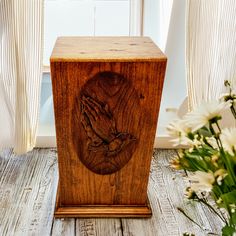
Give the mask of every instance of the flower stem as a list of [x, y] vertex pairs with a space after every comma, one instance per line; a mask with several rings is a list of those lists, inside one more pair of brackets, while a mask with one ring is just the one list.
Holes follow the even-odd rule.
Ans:
[[177, 208], [178, 212], [179, 211], [192, 222], [198, 226], [200, 228], [205, 231], [205, 229], [199, 224], [195, 221], [189, 216], [188, 216], [182, 208], [178, 207]]
[[221, 148], [220, 151], [221, 154], [223, 159], [224, 159], [224, 161], [227, 171], [228, 169], [229, 177], [230, 177], [232, 181], [232, 185], [234, 185], [235, 187], [236, 183], [236, 177], [233, 169], [232, 164], [227, 155], [227, 153], [226, 155], [223, 148]]
[[[232, 167], [232, 165], [229, 159], [228, 158], [227, 154], [225, 152], [223, 147], [222, 142], [218, 134], [216, 134], [213, 127], [211, 121], [209, 124], [209, 127], [216, 140], [218, 146], [223, 159], [224, 159], [224, 162], [226, 166], [227, 171], [228, 170], [230, 178], [231, 178], [233, 184], [235, 185], [236, 183], [236, 177], [234, 173], [234, 171]], [[217, 121], [215, 122], [220, 132], [221, 132], [220, 126], [219, 125]]]
[[[232, 167], [232, 165], [226, 154], [222, 145], [221, 139], [220, 138], [218, 134], [216, 134], [212, 125], [212, 122], [209, 123], [209, 128], [212, 134], [215, 138], [220, 151], [221, 155], [223, 159], [227, 170], [228, 170], [230, 179], [231, 179], [233, 185], [235, 185], [236, 183], [236, 177], [234, 173], [234, 171]], [[220, 130], [220, 128], [218, 122], [213, 122], [216, 123], [217, 127], [219, 127]]]
[[197, 196], [198, 201], [204, 204], [205, 205], [214, 213], [227, 225], [228, 225], [228, 223], [226, 219], [216, 211], [216, 209], [212, 206], [204, 199], [198, 198]]
[[220, 133], [221, 133], [221, 129], [219, 125], [218, 121], [216, 121], [217, 128], [218, 128]]
[[213, 147], [207, 140], [205, 136], [203, 139], [206, 145], [207, 145], [211, 148], [213, 148]]
[[[214, 136], [218, 146], [219, 150], [222, 148], [222, 144], [221, 141], [219, 137], [216, 133], [212, 125], [212, 122], [209, 123], [209, 128], [213, 136]], [[217, 124], [217, 128], [219, 126], [218, 122], [214, 122]]]
[[233, 105], [232, 104], [230, 108], [233, 115], [236, 120], [236, 112]]

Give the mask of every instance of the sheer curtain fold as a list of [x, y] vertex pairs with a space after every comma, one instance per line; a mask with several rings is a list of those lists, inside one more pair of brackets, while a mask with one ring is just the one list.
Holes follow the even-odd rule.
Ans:
[[23, 0], [19, 1], [13, 0], [1, 0], [0, 3], [0, 110], [1, 114], [0, 123], [0, 147], [14, 147], [14, 151], [19, 154], [24, 153], [32, 149], [35, 145], [38, 119], [42, 72], [43, 26], [43, 0]]
[[235, 15], [236, 9], [236, 0], [187, 0], [186, 15], [186, 59], [187, 79], [187, 83], [189, 102], [189, 109], [191, 110], [198, 105], [204, 100], [206, 101], [218, 98], [224, 89], [224, 80], [229, 80], [235, 82], [236, 76], [236, 19]]

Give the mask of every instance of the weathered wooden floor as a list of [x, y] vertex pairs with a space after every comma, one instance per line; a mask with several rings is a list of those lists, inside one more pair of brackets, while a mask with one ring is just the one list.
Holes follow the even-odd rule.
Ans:
[[[197, 204], [194, 205], [187, 202], [183, 197], [184, 185], [182, 173], [177, 173], [171, 170], [169, 166], [169, 160], [176, 152], [172, 150], [155, 150], [152, 165], [148, 191], [153, 213], [152, 218], [148, 219], [67, 219], [61, 220], [53, 218], [54, 205], [58, 178], [56, 153], [55, 150], [45, 149], [36, 149], [26, 155], [18, 156], [14, 156], [11, 150], [6, 150], [0, 154], [0, 235], [34, 235], [45, 236], [49, 235], [88, 236], [111, 236], [115, 235], [120, 236], [174, 236], [181, 235], [185, 232], [189, 232], [193, 233], [197, 236], [206, 235], [210, 233], [220, 234], [221, 222], [214, 218], [208, 209], [204, 208]], [[183, 209], [202, 226], [206, 228], [206, 230], [201, 229], [190, 221], [177, 210], [177, 206]]]

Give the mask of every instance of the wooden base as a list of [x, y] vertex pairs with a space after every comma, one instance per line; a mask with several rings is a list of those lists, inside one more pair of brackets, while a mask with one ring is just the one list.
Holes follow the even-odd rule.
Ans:
[[148, 206], [98, 206], [94, 205], [96, 206], [89, 206], [67, 207], [60, 207], [56, 209], [55, 214], [54, 213], [55, 218], [64, 218], [66, 217], [81, 218], [106, 217], [104, 218], [110, 217], [108, 218], [120, 217], [125, 218], [129, 217], [136, 218], [145, 218], [150, 217], [152, 216], [152, 212], [150, 207]]
[[54, 214], [55, 218], [69, 218], [67, 217], [76, 218], [94, 218], [92, 217], [101, 218], [113, 218], [117, 217], [128, 218], [130, 217], [135, 218], [147, 218], [152, 216], [152, 211], [148, 200], [146, 205], [139, 205], [141, 206], [133, 205], [120, 205], [122, 206], [116, 205], [94, 205], [72, 206], [59, 206], [59, 200], [58, 202], [59, 197], [58, 191], [57, 194], [57, 200], [55, 212]]

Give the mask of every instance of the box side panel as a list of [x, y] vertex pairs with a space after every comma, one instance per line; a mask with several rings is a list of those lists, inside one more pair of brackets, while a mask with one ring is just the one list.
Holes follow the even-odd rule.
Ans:
[[166, 63], [167, 62], [114, 63], [77, 63], [73, 62], [63, 63], [56, 62], [52, 63], [52, 76], [57, 138], [60, 178], [60, 205], [89, 205], [93, 204], [114, 205], [141, 205], [146, 203], [147, 197], [147, 187], [157, 121]]

